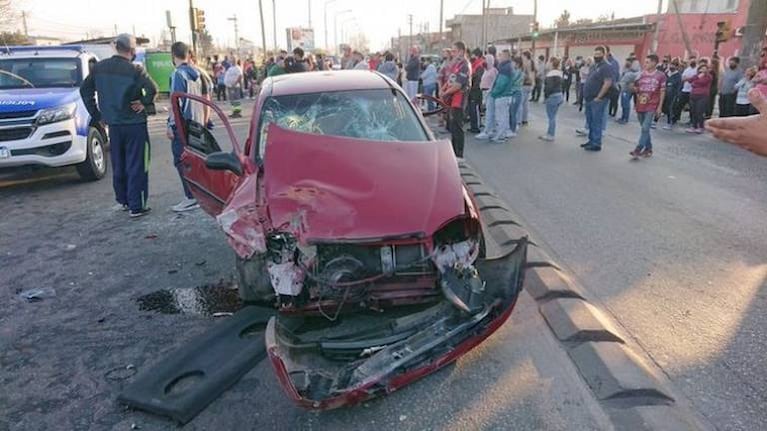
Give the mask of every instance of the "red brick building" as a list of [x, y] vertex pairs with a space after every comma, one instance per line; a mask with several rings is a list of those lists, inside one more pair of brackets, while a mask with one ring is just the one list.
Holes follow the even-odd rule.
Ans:
[[[662, 56], [667, 55], [683, 57], [687, 54], [684, 41], [683, 28], [689, 42], [692, 53], [699, 56], [711, 56], [715, 48], [718, 23], [726, 21], [734, 31], [733, 37], [727, 42], [719, 44], [719, 53], [722, 58], [741, 54], [743, 30], [748, 17], [750, 0], [678, 0], [679, 14], [674, 13], [673, 9], [661, 14], [659, 22], [655, 14], [638, 17], [581, 25], [541, 30], [536, 41], [536, 55], [552, 56], [553, 55], [574, 57], [591, 55], [595, 46], [608, 45], [618, 58], [624, 58], [631, 52], [641, 57], [652, 51], [656, 23], [660, 23], [658, 34], [658, 53]], [[532, 41], [527, 29], [523, 29], [525, 34], [496, 41], [496, 44], [510, 46], [515, 49], [531, 49]]]

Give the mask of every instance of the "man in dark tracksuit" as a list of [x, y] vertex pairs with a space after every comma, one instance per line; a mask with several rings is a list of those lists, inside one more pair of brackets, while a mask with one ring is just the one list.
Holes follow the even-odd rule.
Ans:
[[116, 200], [123, 210], [130, 210], [130, 217], [140, 217], [150, 211], [146, 204], [148, 196], [148, 174], [150, 154], [150, 148], [147, 126], [147, 114], [153, 112], [153, 104], [157, 91], [157, 86], [140, 66], [134, 65], [131, 61], [135, 57], [136, 41], [132, 35], [120, 34], [115, 41], [117, 55], [97, 63], [92, 72], [84, 81], [79, 92], [87, 109], [92, 118], [109, 126], [110, 154], [113, 171], [113, 184]]

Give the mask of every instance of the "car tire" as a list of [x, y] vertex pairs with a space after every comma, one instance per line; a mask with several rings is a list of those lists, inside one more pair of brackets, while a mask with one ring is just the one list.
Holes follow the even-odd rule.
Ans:
[[87, 138], [86, 155], [85, 161], [76, 165], [77, 172], [84, 181], [95, 181], [104, 177], [106, 173], [107, 169], [105, 146], [106, 141], [102, 133], [96, 127], [90, 127]]
[[238, 286], [240, 299], [246, 303], [252, 303], [273, 304], [275, 296], [267, 269], [264, 255], [255, 255], [249, 259], [243, 259], [237, 256], [236, 265], [238, 280]]

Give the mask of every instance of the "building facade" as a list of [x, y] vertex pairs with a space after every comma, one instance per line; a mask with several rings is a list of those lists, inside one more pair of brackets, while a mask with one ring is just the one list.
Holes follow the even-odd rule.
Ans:
[[[510, 35], [529, 33], [533, 19], [533, 15], [517, 15], [513, 14], [513, 8], [488, 8], [485, 15], [486, 31], [486, 41], [491, 41], [501, 39]], [[482, 14], [472, 15], [460, 14], [446, 21], [446, 25], [449, 30], [451, 41], [462, 40], [469, 48], [482, 47], [483, 39], [483, 18]]]
[[[535, 55], [576, 57], [590, 55], [597, 45], [608, 45], [618, 58], [625, 58], [630, 52], [641, 57], [653, 51], [656, 29], [658, 25], [657, 53], [661, 56], [684, 57], [691, 55], [711, 57], [717, 48], [720, 57], [726, 58], [735, 55], [742, 55], [744, 30], [747, 24], [755, 20], [748, 15], [754, 13], [749, 3], [763, 0], [677, 0], [679, 14], [673, 10], [673, 6], [659, 17], [654, 14], [631, 18], [541, 30], [536, 41]], [[515, 49], [528, 50], [532, 48], [532, 36], [527, 32], [496, 40], [496, 44], [510, 46]], [[719, 23], [726, 23], [733, 31], [732, 37], [726, 42], [716, 44], [716, 35]]]

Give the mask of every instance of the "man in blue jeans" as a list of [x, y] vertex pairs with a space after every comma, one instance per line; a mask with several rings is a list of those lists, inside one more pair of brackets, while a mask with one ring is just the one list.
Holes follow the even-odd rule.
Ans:
[[596, 152], [601, 151], [602, 143], [602, 136], [604, 127], [607, 104], [605, 98], [613, 84], [613, 71], [610, 65], [606, 62], [605, 57], [606, 51], [603, 46], [597, 46], [593, 52], [594, 65], [584, 85], [583, 92], [583, 96], [586, 103], [586, 119], [589, 131], [589, 141], [581, 146], [585, 151]]
[[629, 154], [635, 159], [642, 157], [651, 157], [653, 153], [650, 131], [653, 121], [662, 111], [666, 88], [666, 77], [664, 73], [657, 70], [657, 66], [659, 59], [656, 54], [651, 54], [646, 57], [644, 65], [644, 70], [635, 83], [637, 98], [636, 109], [638, 118], [641, 125], [641, 134], [637, 147]]
[[[171, 47], [171, 51], [176, 68], [171, 78], [171, 92], [177, 92], [199, 96], [207, 95], [208, 90], [202, 77], [196, 68], [189, 64], [190, 49], [184, 42], [175, 42]], [[167, 136], [170, 140], [174, 163], [179, 173], [185, 197], [182, 201], [172, 207], [173, 212], [183, 212], [200, 208], [183, 177], [181, 158], [183, 151], [183, 146], [179, 137], [179, 130], [176, 126], [172, 110], [168, 122]], [[183, 98], [179, 101], [183, 119], [188, 122], [194, 122], [203, 126], [207, 125], [205, 104], [189, 99]]]

